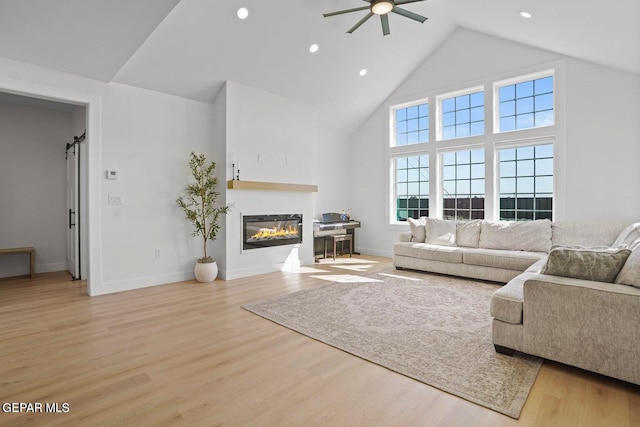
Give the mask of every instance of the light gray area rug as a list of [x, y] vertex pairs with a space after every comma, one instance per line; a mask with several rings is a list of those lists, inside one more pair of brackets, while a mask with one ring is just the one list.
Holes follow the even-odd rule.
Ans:
[[390, 270], [365, 276], [340, 276], [341, 281], [257, 303], [244, 306], [246, 310], [310, 337], [424, 383], [514, 418], [518, 418], [541, 366], [543, 359], [518, 353], [513, 357], [497, 354], [494, 350], [491, 339], [491, 320], [489, 309], [491, 295], [498, 285], [470, 280], [416, 272]]

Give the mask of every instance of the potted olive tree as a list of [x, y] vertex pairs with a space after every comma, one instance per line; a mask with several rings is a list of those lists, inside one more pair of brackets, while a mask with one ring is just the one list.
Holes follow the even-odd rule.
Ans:
[[221, 215], [228, 213], [232, 206], [216, 206], [216, 200], [220, 193], [216, 191], [217, 179], [214, 175], [216, 164], [215, 162], [208, 163], [204, 154], [191, 153], [189, 164], [195, 182], [188, 185], [185, 190], [185, 195], [177, 199], [177, 203], [193, 226], [193, 236], [202, 236], [204, 257], [197, 260], [194, 271], [197, 280], [201, 282], [213, 282], [218, 274], [217, 264], [213, 258], [207, 255], [207, 240], [215, 240], [220, 226], [218, 222]]

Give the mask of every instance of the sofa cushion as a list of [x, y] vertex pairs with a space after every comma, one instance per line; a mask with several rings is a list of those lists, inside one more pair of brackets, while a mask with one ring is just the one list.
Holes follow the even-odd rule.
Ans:
[[394, 245], [394, 255], [404, 256], [421, 259], [447, 262], [454, 263], [462, 263], [462, 255], [463, 249], [455, 247], [447, 246], [433, 245], [425, 243], [414, 243], [416, 242], [404, 243], [396, 242]]
[[611, 283], [615, 281], [617, 276], [631, 252], [629, 249], [621, 248], [593, 248], [571, 247], [553, 247], [549, 253], [546, 264], [542, 270], [543, 274], [567, 277], [588, 280]]
[[616, 223], [594, 223], [574, 221], [559, 221], [553, 223], [552, 228], [553, 235], [552, 238], [552, 245], [564, 246], [579, 245], [587, 247], [604, 246], [612, 246], [614, 242], [624, 228], [626, 224]]
[[616, 278], [615, 283], [633, 286], [640, 288], [640, 244], [636, 244]]
[[495, 318], [506, 323], [517, 324], [522, 324], [523, 320], [523, 296], [524, 282], [529, 279], [537, 276], [546, 263], [546, 255], [533, 264], [524, 272], [514, 278], [505, 285], [493, 293], [490, 308], [490, 314]]
[[479, 246], [481, 248], [530, 251], [531, 252], [548, 252], [551, 246], [552, 232], [550, 220], [541, 220], [516, 222], [508, 221], [482, 221]]
[[427, 218], [426, 223], [426, 236], [425, 243], [437, 245], [450, 246], [456, 246], [456, 222], [454, 221], [431, 218]]
[[410, 241], [414, 242], [425, 243], [426, 233], [425, 225], [426, 223], [426, 217], [422, 217], [418, 219], [410, 218], [406, 218], [410, 228], [411, 237]]
[[466, 248], [463, 254], [463, 263], [467, 264], [506, 269], [513, 270], [524, 271], [547, 254], [543, 252], [512, 251], [478, 248]]
[[456, 223], [456, 245], [462, 247], [479, 248], [479, 243], [482, 220], [476, 219], [477, 220], [464, 221]]

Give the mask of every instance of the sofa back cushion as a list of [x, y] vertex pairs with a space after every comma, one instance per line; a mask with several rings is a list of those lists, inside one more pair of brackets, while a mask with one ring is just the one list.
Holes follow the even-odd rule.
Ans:
[[457, 246], [465, 247], [478, 248], [480, 236], [482, 220], [477, 219], [475, 220], [458, 222], [456, 225], [456, 242]]
[[430, 244], [446, 246], [456, 246], [456, 222], [454, 221], [431, 218], [427, 218], [426, 225], [426, 238], [425, 243]]
[[425, 217], [420, 217], [419, 219], [409, 218], [407, 219], [408, 225], [409, 223], [411, 237], [410, 240], [412, 242], [424, 243], [426, 236], [426, 231], [425, 226], [427, 218]]
[[578, 245], [587, 247], [602, 246], [612, 246], [615, 241], [627, 224], [613, 223], [594, 223], [574, 221], [558, 221], [553, 223], [552, 230], [553, 234], [552, 241], [552, 245], [565, 246], [571, 246]]
[[481, 230], [479, 244], [480, 248], [528, 251], [535, 252], [547, 252], [551, 249], [552, 235], [551, 221], [546, 219], [542, 220], [515, 222], [509, 221], [483, 221], [481, 225]]

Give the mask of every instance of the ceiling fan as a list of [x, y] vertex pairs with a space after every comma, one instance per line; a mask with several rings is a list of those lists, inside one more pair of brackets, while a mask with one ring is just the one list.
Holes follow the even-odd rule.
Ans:
[[347, 33], [352, 33], [371, 17], [375, 15], [379, 15], [381, 20], [383, 35], [390, 35], [388, 15], [391, 11], [392, 12], [416, 21], [423, 23], [427, 18], [420, 15], [398, 7], [398, 5], [402, 5], [410, 3], [425, 1], [426, 0], [362, 0], [370, 4], [366, 6], [323, 14], [324, 17], [328, 17], [348, 13], [369, 9], [369, 13], [348, 30]]

